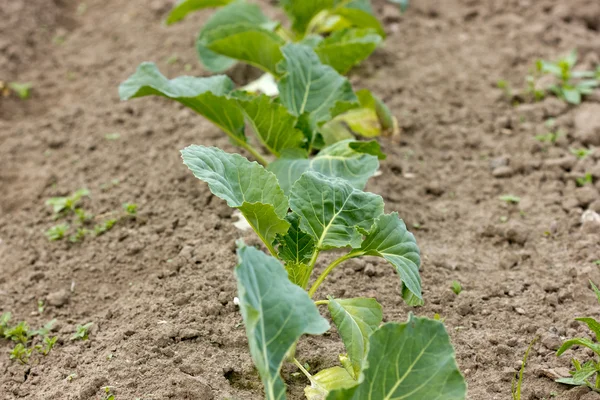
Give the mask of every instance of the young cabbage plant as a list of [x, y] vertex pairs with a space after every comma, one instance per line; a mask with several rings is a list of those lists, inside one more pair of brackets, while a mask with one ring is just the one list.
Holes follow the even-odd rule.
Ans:
[[[155, 64], [142, 63], [133, 75], [120, 85], [119, 93], [122, 100], [151, 95], [163, 96], [179, 102], [209, 120], [228, 135], [232, 143], [248, 151], [257, 161], [266, 166], [273, 158], [302, 159], [306, 160], [315, 152], [341, 141], [358, 137], [372, 138], [381, 134], [391, 135], [398, 133], [397, 122], [383, 102], [366, 90], [353, 91], [350, 82], [331, 67], [322, 63], [313, 49], [303, 44], [288, 44], [281, 48], [282, 58], [277, 64], [277, 70], [281, 72], [277, 85], [279, 95], [275, 99], [263, 94], [258, 95], [234, 88], [234, 84], [228, 76], [195, 77], [185, 76], [169, 80], [160, 73]], [[375, 155], [380, 158], [386, 157], [372, 144], [353, 148], [355, 153]], [[253, 138], [246, 135], [246, 123], [250, 126], [255, 134]], [[266, 150], [271, 156], [265, 156], [262, 149]]]
[[[600, 392], [600, 343], [600, 322], [591, 317], [581, 317], [574, 320], [585, 323], [591, 331], [595, 334], [596, 340], [595, 342], [587, 338], [579, 338], [569, 339], [564, 342], [557, 352], [557, 356], [561, 356], [565, 351], [575, 346], [585, 347], [591, 350], [595, 355], [595, 359], [589, 360], [582, 364], [579, 360], [573, 358], [572, 361], [575, 370], [570, 372], [571, 378], [562, 378], [555, 380], [557, 382], [569, 385], [580, 386], [587, 386], [596, 392]], [[590, 281], [591, 286], [595, 293], [600, 304], [600, 291], [594, 283]]]
[[368, 57], [378, 46], [385, 36], [384, 29], [374, 14], [369, 0], [281, 0], [280, 4], [290, 20], [290, 28], [285, 27], [281, 22], [270, 20], [257, 5], [241, 0], [182, 0], [175, 5], [166, 19], [166, 24], [172, 24], [185, 18], [189, 13], [206, 8], [220, 7], [208, 20], [201, 29], [196, 41], [197, 54], [205, 68], [214, 73], [220, 73], [230, 68], [240, 61], [261, 69], [266, 73], [276, 77], [282, 75], [276, 66], [283, 58], [282, 47], [287, 43], [302, 43], [312, 47], [323, 63], [330, 65], [337, 71], [344, 74]]
[[[264, 385], [266, 400], [285, 399], [286, 386], [279, 373], [286, 359], [294, 363], [311, 381], [305, 392], [308, 400], [326, 399], [443, 398], [447, 400], [465, 399], [465, 382], [456, 365], [453, 349], [443, 325], [438, 321], [410, 316], [406, 323], [389, 323], [382, 325], [382, 306], [374, 298], [357, 298], [339, 299], [329, 296], [314, 300], [327, 276], [347, 260], [364, 256], [375, 256], [386, 260], [399, 276], [401, 295], [409, 305], [422, 305], [421, 282], [419, 273], [420, 253], [414, 237], [396, 213], [385, 214], [383, 197], [360, 190], [348, 180], [332, 176], [331, 165], [315, 163], [311, 165], [295, 161], [299, 166], [288, 166], [288, 175], [282, 186], [274, 173], [240, 155], [227, 153], [217, 148], [193, 145], [181, 150], [183, 161], [196, 177], [207, 183], [212, 193], [240, 211], [271, 254], [238, 243], [239, 262], [235, 271], [238, 282], [239, 304], [246, 328], [251, 355]], [[325, 306], [348, 352], [339, 356], [340, 364], [311, 375], [294, 356], [296, 345], [303, 334], [319, 335], [329, 330], [329, 322], [319, 314], [317, 306]], [[362, 142], [346, 141], [336, 143], [339, 153], [355, 151], [354, 146], [364, 146]], [[323, 253], [335, 252], [335, 258], [326, 266], [319, 263]], [[316, 269], [319, 273], [315, 279], [311, 278]]]
[[572, 51], [569, 55], [560, 59], [556, 62], [550, 62], [542, 60], [537, 62], [537, 68], [542, 73], [549, 73], [555, 76], [558, 82], [548, 88], [552, 92], [558, 97], [571, 104], [580, 104], [583, 95], [587, 95], [592, 93], [594, 89], [600, 85], [600, 83], [594, 71], [575, 71], [574, 67], [577, 61], [577, 51]]

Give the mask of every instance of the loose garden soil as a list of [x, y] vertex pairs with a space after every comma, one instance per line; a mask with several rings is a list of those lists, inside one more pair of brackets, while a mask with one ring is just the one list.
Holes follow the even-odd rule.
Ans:
[[[62, 0], [14, 0], [0, 3], [0, 80], [33, 83], [30, 99], [0, 98], [0, 312], [11, 311], [16, 319], [38, 326], [56, 317], [59, 343], [47, 357], [27, 368], [8, 359], [9, 343], [2, 342], [0, 355], [0, 399], [100, 399], [103, 386], [110, 386], [118, 399], [262, 399], [262, 388], [248, 351], [241, 316], [233, 302], [237, 290], [233, 272], [237, 237], [256, 244], [251, 234], [237, 230], [232, 212], [184, 167], [177, 151], [190, 144], [215, 145], [232, 152], [236, 150], [216, 128], [184, 107], [157, 97], [120, 103], [116, 87], [143, 61], [156, 61], [165, 75], [207, 75], [197, 61], [193, 45], [196, 32], [211, 12], [200, 12], [169, 28], [161, 24], [172, 1], [88, 0], [79, 4]], [[411, 309], [400, 300], [398, 276], [382, 261], [351, 262], [335, 271], [319, 292], [324, 296], [374, 296], [383, 304], [385, 321], [405, 321], [409, 312], [432, 317], [437, 313], [445, 322], [469, 387], [468, 400], [509, 400], [511, 381], [529, 343], [537, 336], [525, 374], [523, 399], [600, 399], [599, 395], [553, 383], [553, 374], [564, 374], [572, 356], [589, 357], [589, 353], [577, 350], [557, 359], [554, 352], [564, 338], [590, 335], [573, 317], [598, 314], [600, 308], [587, 280], [600, 281], [600, 230], [592, 223], [580, 223], [586, 209], [600, 211], [600, 95], [598, 91], [577, 108], [551, 97], [539, 103], [514, 106], [495, 85], [502, 78], [518, 89], [537, 58], [554, 59], [577, 47], [582, 67], [593, 68], [600, 62], [600, 3], [596, 0], [509, 0], [415, 0], [404, 16], [384, 1], [374, 2], [389, 35], [384, 46], [350, 76], [355, 88], [367, 87], [382, 97], [398, 117], [402, 131], [399, 141], [381, 141], [388, 157], [366, 189], [384, 196], [388, 213], [397, 210], [414, 232], [422, 250], [422, 273], [425, 307]], [[45, 200], [86, 187], [92, 192], [82, 206], [97, 215], [109, 215], [126, 201], [139, 204], [138, 219], [121, 220], [105, 235], [79, 243], [49, 242], [43, 232], [56, 223]], [[334, 329], [323, 337], [303, 338], [296, 354], [315, 371], [334, 365], [343, 345]], [[291, 399], [301, 399], [306, 380], [290, 365], [283, 370]], [[547, 132], [544, 121], [553, 117], [562, 133], [555, 145], [539, 143], [533, 136]], [[68, 340], [76, 325], [94, 322], [88, 342]], [[248, 67], [237, 66], [230, 73], [239, 84], [258, 75]], [[593, 154], [580, 161], [569, 152], [569, 147], [598, 146]], [[574, 178], [592, 172], [596, 184], [578, 188]], [[508, 204], [498, 199], [506, 193], [520, 197], [520, 204]], [[454, 279], [464, 286], [458, 297], [449, 289]], [[38, 298], [47, 304], [42, 314], [37, 311]], [[268, 5], [273, 16], [281, 12]]]

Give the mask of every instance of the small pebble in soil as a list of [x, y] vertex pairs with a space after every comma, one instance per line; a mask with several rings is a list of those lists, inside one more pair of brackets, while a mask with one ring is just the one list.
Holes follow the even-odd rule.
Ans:
[[53, 293], [52, 293], [47, 296], [47, 303], [52, 306], [58, 307], [62, 307], [63, 306], [69, 302], [70, 294], [70, 292], [65, 289], [62, 289], [58, 291]]

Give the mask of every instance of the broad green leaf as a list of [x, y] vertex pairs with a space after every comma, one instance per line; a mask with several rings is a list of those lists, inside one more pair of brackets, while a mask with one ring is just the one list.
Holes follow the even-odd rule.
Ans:
[[203, 78], [199, 78], [187, 76], [178, 77], [171, 80], [162, 75], [154, 63], [141, 63], [134, 74], [119, 86], [119, 95], [122, 100], [152, 95], [163, 96], [177, 101], [208, 119], [228, 134], [234, 143], [238, 144], [247, 142], [244, 132], [245, 124], [243, 114], [238, 105], [236, 100], [229, 96], [234, 86], [233, 82], [227, 76], [219, 75]]
[[377, 195], [356, 189], [344, 179], [328, 177], [319, 173], [310, 171], [303, 174], [294, 184], [290, 193], [290, 208], [301, 217], [300, 222], [300, 228], [311, 235], [316, 243], [316, 248], [320, 250], [350, 246], [359, 248], [362, 241], [362, 232], [369, 229], [377, 217], [383, 213], [383, 199]]
[[586, 363], [582, 368], [578, 370], [573, 373], [572, 377], [566, 378], [559, 378], [554, 382], [560, 383], [577, 386], [585, 385], [587, 384], [586, 380], [597, 372], [594, 363]]
[[341, 17], [350, 25], [359, 28], [370, 28], [375, 30], [381, 37], [385, 38], [386, 35], [382, 25], [376, 17], [370, 13], [364, 10], [357, 8], [352, 8], [344, 7], [342, 8], [336, 8], [332, 13]]
[[294, 116], [299, 116], [306, 112], [310, 114], [310, 125], [315, 128], [318, 123], [330, 119], [330, 109], [334, 107], [337, 102], [356, 102], [357, 100], [350, 83], [346, 78], [337, 73], [332, 67], [322, 64], [313, 49], [308, 46], [290, 43], [282, 47], [284, 59], [278, 66], [279, 71], [284, 74], [278, 84], [281, 102]]
[[310, 22], [320, 11], [334, 7], [335, 0], [304, 0], [300, 1], [294, 0], [281, 0], [282, 6], [292, 22], [292, 29], [301, 36], [303, 36], [307, 29]]
[[561, 355], [567, 350], [574, 346], [582, 346], [586, 347], [590, 349], [598, 355], [600, 355], [600, 344], [592, 342], [592, 341], [586, 338], [575, 338], [573, 339], [566, 340], [558, 350], [557, 352], [557, 356]]
[[308, 159], [301, 153], [291, 152], [284, 153], [281, 158], [269, 164], [268, 169], [275, 173], [281, 186], [285, 193], [289, 193], [294, 184], [304, 172], [311, 171], [319, 172], [325, 176], [342, 178], [349, 182], [352, 186], [358, 189], [363, 189], [368, 179], [375, 173], [379, 166], [377, 157], [366, 153], [375, 151], [373, 146], [358, 146], [353, 149], [354, 140], [345, 140], [322, 149], [315, 157]]
[[421, 288], [421, 282], [419, 273], [420, 257], [420, 252], [415, 240], [413, 234], [408, 231], [404, 222], [399, 218], [398, 213], [394, 213], [382, 215], [377, 219], [363, 242], [361, 247], [352, 251], [349, 255], [356, 257], [366, 255], [382, 257], [394, 266], [401, 279], [404, 286], [417, 298], [422, 299]]
[[235, 1], [216, 11], [203, 26], [196, 41], [196, 48], [199, 56], [204, 66], [211, 72], [221, 72], [231, 67], [236, 63], [235, 59], [219, 54], [206, 47], [210, 44], [207, 38], [211, 31], [229, 25], [246, 24], [265, 27], [272, 26], [272, 22], [265, 16], [257, 5], [247, 3], [244, 1]]
[[403, 299], [407, 305], [412, 307], [416, 307], [424, 305], [424, 301], [421, 295], [420, 298], [410, 291], [404, 283], [401, 283], [401, 290], [400, 288], [401, 295]]
[[339, 115], [322, 125], [319, 130], [324, 139], [325, 144], [328, 145], [338, 141], [359, 136], [370, 138], [379, 136], [382, 132], [382, 128], [375, 110], [367, 108], [356, 108]]
[[288, 273], [288, 277], [291, 282], [304, 289], [306, 289], [312, 272], [312, 268], [306, 264], [302, 263], [286, 263], [285, 268]]
[[290, 281], [303, 288], [307, 286], [312, 269], [307, 265], [314, 251], [314, 241], [310, 235], [302, 231], [299, 227], [299, 223], [300, 217], [294, 213], [289, 213], [285, 219], [290, 225], [288, 231], [284, 234], [277, 236], [276, 241], [279, 258], [285, 262], [285, 267], [288, 272]]
[[240, 101], [239, 103], [252, 127], [262, 144], [273, 154], [279, 157], [282, 150], [289, 149], [298, 148], [303, 144], [304, 136], [302, 132], [295, 128], [298, 118], [290, 114], [284, 106], [272, 100], [267, 95], [260, 95], [248, 101]]
[[226, 201], [230, 207], [238, 208], [267, 246], [271, 246], [277, 235], [285, 233], [290, 225], [285, 219], [288, 209], [288, 200], [279, 186], [275, 175], [267, 171], [259, 163], [249, 161], [245, 158], [237, 154], [229, 154], [217, 148], [191, 145], [181, 151], [184, 163], [193, 173], [197, 178], [207, 183], [212, 193], [216, 196]]
[[223, 6], [228, 4], [233, 0], [179, 0], [175, 5], [167, 17], [166, 24], [169, 25], [179, 21], [186, 17], [189, 13], [206, 8], [217, 7]]
[[329, 297], [328, 307], [332, 319], [337, 328], [346, 348], [352, 367], [352, 377], [357, 380], [361, 372], [367, 351], [369, 336], [378, 328], [382, 321], [382, 307], [375, 299], [369, 298], [335, 299]]
[[221, 55], [245, 62], [275, 75], [277, 74], [276, 65], [281, 61], [282, 57], [280, 47], [285, 44], [285, 41], [275, 33], [258, 25], [250, 23], [236, 23], [215, 28], [207, 32], [203, 37], [206, 47], [210, 50]]
[[368, 108], [375, 110], [381, 125], [382, 132], [384, 136], [390, 136], [399, 134], [399, 129], [397, 120], [392, 114], [390, 110], [383, 101], [366, 89], [362, 89], [356, 92], [356, 94], [359, 99], [361, 107]]
[[291, 213], [286, 216], [286, 221], [290, 224], [290, 228], [285, 234], [278, 236], [277, 240], [278, 248], [278, 255], [284, 262], [296, 264], [308, 263], [314, 250], [314, 240], [310, 235], [300, 229], [300, 218], [296, 213]]
[[323, 63], [332, 66], [335, 70], [341, 74], [346, 74], [353, 66], [357, 65], [369, 56], [376, 48], [382, 40], [381, 36], [372, 29], [348, 29], [340, 31], [334, 33], [322, 41], [316, 46], [315, 51]]
[[349, 388], [357, 385], [357, 381], [351, 377], [349, 373], [343, 368], [336, 366], [319, 371], [319, 372], [311, 377], [311, 386], [309, 386], [304, 389], [305, 395], [307, 400], [325, 400], [328, 393], [333, 390]]
[[358, 400], [371, 399], [376, 400], [423, 399], [464, 400], [466, 395], [466, 384], [456, 364], [454, 352], [447, 333], [442, 323], [425, 318], [417, 318], [410, 314], [408, 322], [402, 324], [394, 323], [385, 324], [373, 333], [370, 338], [367, 359], [367, 368], [363, 371], [361, 384], [352, 388], [331, 391], [326, 400]]
[[380, 146], [378, 142], [374, 140], [369, 141], [353, 141], [349, 143], [349, 147], [353, 150], [360, 153], [373, 155], [374, 156], [381, 160], [385, 159], [387, 157], [382, 151]]
[[303, 334], [321, 334], [329, 329], [329, 324], [319, 313], [316, 307], [303, 289], [291, 283], [284, 268], [277, 260], [252, 247], [243, 247], [237, 250], [240, 262], [235, 271], [238, 282], [240, 309], [245, 325], [252, 358], [264, 384], [266, 400], [282, 400], [286, 398], [285, 385], [280, 376], [280, 370], [286, 354]]
[[566, 87], [562, 87], [561, 90], [562, 95], [567, 102], [572, 104], [576, 104], [576, 105], [581, 103], [581, 94], [576, 88]]

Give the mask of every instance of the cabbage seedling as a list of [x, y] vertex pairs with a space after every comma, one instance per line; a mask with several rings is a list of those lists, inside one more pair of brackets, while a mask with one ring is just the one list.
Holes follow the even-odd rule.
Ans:
[[[329, 295], [313, 301], [318, 294], [323, 295], [321, 286], [331, 272], [349, 259], [370, 256], [383, 258], [399, 275], [400, 294], [408, 305], [422, 305], [421, 282], [419, 274], [420, 252], [415, 239], [397, 213], [384, 214], [384, 202], [380, 196], [360, 190], [349, 181], [306, 168], [298, 177], [290, 175], [285, 182], [288, 190], [283, 189], [275, 174], [237, 154], [231, 154], [214, 147], [193, 145], [181, 150], [183, 162], [197, 178], [207, 183], [212, 193], [240, 212], [267, 248], [270, 255], [238, 242], [238, 264], [235, 270], [238, 283], [239, 306], [243, 317], [252, 358], [262, 380], [267, 400], [286, 399], [286, 387], [279, 372], [286, 359], [294, 363], [311, 382], [304, 392], [309, 400], [324, 399], [330, 400], [411, 398], [456, 400], [465, 398], [466, 386], [454, 359], [454, 352], [443, 324], [438, 321], [410, 316], [406, 323], [383, 323], [382, 306], [373, 298], [357, 298], [339, 299]], [[319, 335], [329, 330], [330, 324], [318, 311], [317, 306], [325, 306], [348, 352], [340, 356], [340, 365], [325, 369], [312, 376], [295, 357], [295, 346], [303, 334]], [[321, 267], [320, 256], [335, 251], [333, 261]], [[319, 275], [312, 279], [315, 270]]]
[[224, 72], [240, 61], [257, 67], [274, 76], [280, 75], [277, 65], [283, 58], [281, 47], [290, 42], [301, 43], [312, 46], [322, 62], [331, 66], [341, 73], [345, 73], [365, 59], [375, 50], [385, 36], [384, 29], [374, 14], [369, 0], [354, 1], [310, 0], [297, 1], [293, 0], [281, 0], [281, 5], [290, 21], [291, 28], [285, 27], [282, 23], [269, 19], [257, 5], [241, 0], [183, 0], [176, 4], [166, 19], [166, 24], [172, 24], [183, 19], [191, 12], [206, 8], [219, 8], [203, 26], [196, 40], [196, 49], [199, 57], [205, 68], [214, 73]]
[[[340, 164], [352, 159], [360, 164], [364, 162], [371, 168], [378, 158], [386, 158], [374, 141], [368, 144], [354, 144], [348, 148], [329, 148], [339, 142], [360, 137], [369, 139], [381, 134], [390, 135], [398, 133], [397, 122], [383, 102], [367, 90], [354, 91], [349, 81], [330, 66], [323, 63], [313, 48], [305, 44], [291, 44], [281, 47], [281, 56], [276, 65], [278, 73], [276, 85], [278, 97], [272, 98], [263, 94], [258, 95], [234, 88], [233, 80], [224, 75], [196, 78], [188, 75], [168, 80], [153, 63], [142, 63], [136, 72], [120, 85], [119, 93], [122, 100], [152, 95], [162, 96], [178, 102], [206, 118], [229, 136], [232, 143], [246, 150], [256, 160], [266, 166], [275, 159], [286, 160], [285, 165], [297, 164], [310, 169], [310, 155], [323, 156], [317, 164], [332, 163], [331, 172], [344, 167]], [[247, 125], [252, 129], [254, 137], [247, 135]], [[286, 173], [280, 168], [276, 168], [281, 174]]]

